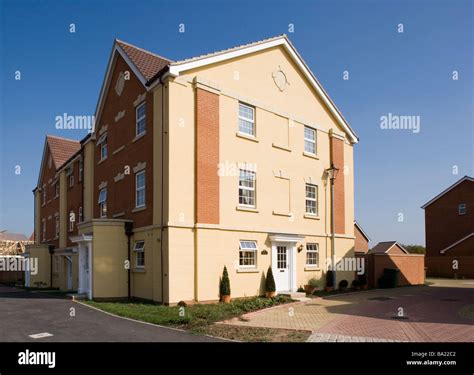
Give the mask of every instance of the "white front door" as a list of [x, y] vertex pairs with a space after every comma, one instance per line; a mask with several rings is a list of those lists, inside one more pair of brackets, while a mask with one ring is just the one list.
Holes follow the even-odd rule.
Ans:
[[90, 282], [90, 249], [89, 245], [85, 245], [83, 242], [79, 246], [79, 284], [78, 293], [86, 293], [88, 296], [88, 298], [91, 298]]
[[278, 244], [278, 243], [273, 245], [272, 267], [275, 281], [276, 287], [277, 292], [287, 292], [292, 290], [292, 247], [287, 244], [282, 243]]

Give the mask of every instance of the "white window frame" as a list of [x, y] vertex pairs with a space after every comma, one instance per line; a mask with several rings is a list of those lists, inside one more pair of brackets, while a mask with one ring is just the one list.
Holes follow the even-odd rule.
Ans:
[[[243, 169], [239, 169], [239, 186], [238, 184], [239, 189], [238, 200], [239, 206], [245, 207], [256, 208], [256, 173], [252, 171]], [[253, 192], [253, 198], [254, 204], [250, 204], [242, 203], [240, 202], [241, 198], [241, 197], [246, 198], [242, 195], [241, 194], [241, 190], [243, 190]], [[250, 175], [253, 176], [253, 186], [251, 187], [241, 185], [241, 173], [245, 173]]]
[[[99, 197], [98, 201], [99, 207], [99, 217], [102, 218], [106, 218], [107, 216], [107, 188], [104, 188], [99, 191]], [[103, 191], [105, 191], [104, 195], [105, 195], [104, 199], [101, 200], [101, 196]], [[103, 216], [103, 212], [105, 211], [105, 214]]]
[[466, 203], [460, 203], [458, 206], [458, 215], [465, 215], [467, 212], [467, 207]]
[[60, 225], [59, 214], [55, 214], [55, 238], [58, 238], [60, 233]]
[[[135, 175], [135, 193], [136, 191], [135, 200], [135, 208], [139, 208], [147, 206], [146, 205], [146, 191], [145, 193], [146, 185], [146, 177], [145, 170], [138, 172]], [[144, 175], [143, 180], [143, 186], [139, 188], [138, 185], [138, 178], [140, 175]], [[143, 203], [139, 205], [138, 202], [138, 198], [139, 192], [143, 192]]]
[[[145, 241], [143, 240], [138, 240], [140, 241], [136, 241], [134, 245], [135, 259], [135, 268], [139, 268], [140, 269], [145, 268]], [[143, 258], [143, 264], [139, 265], [138, 262], [138, 254], [141, 253]]]
[[[242, 134], [246, 136], [254, 137], [256, 136], [255, 115], [255, 108], [246, 104], [239, 102], [239, 107], [238, 120], [239, 118], [238, 125], [238, 130], [239, 134]], [[241, 130], [240, 121], [241, 120], [252, 124], [252, 133], [249, 133]], [[240, 115], [240, 107], [244, 107], [251, 110], [253, 115], [253, 118], [251, 119], [247, 117], [243, 116]]]
[[[308, 154], [315, 155], [317, 154], [316, 140], [317, 138], [316, 129], [312, 128], [308, 126], [304, 126], [304, 152]], [[307, 138], [306, 134], [306, 130], [310, 130], [313, 134], [314, 135], [314, 139], [310, 138]], [[307, 150], [307, 142], [313, 146], [311, 147], [315, 149], [313, 150]]]
[[[311, 215], [318, 216], [318, 186], [313, 184], [307, 183], [305, 185], [305, 211], [307, 215]], [[308, 201], [313, 202], [315, 202], [315, 207], [316, 211], [315, 213], [311, 212], [308, 211]], [[308, 193], [307, 191], [308, 187], [314, 188], [315, 196], [315, 197], [316, 198], [308, 197]]]
[[[137, 137], [146, 132], [146, 102], [144, 101], [136, 107], [136, 135]], [[145, 107], [144, 114], [140, 117], [138, 117], [139, 109], [143, 107]], [[142, 120], [144, 121], [144, 125], [142, 131], [139, 132], [139, 124]]]
[[[253, 240], [240, 240], [239, 243], [239, 268], [257, 268], [257, 253], [258, 251], [257, 242]], [[245, 259], [252, 259], [243, 257], [243, 253], [253, 253], [253, 258], [254, 264], [252, 265], [247, 265], [240, 263]]]
[[107, 159], [108, 155], [107, 137], [106, 135], [103, 140], [100, 144], [100, 161]]
[[[306, 246], [306, 260], [305, 262], [306, 266], [311, 267], [319, 267], [319, 244], [317, 243], [307, 243]], [[316, 264], [310, 263], [308, 262], [309, 258], [308, 254], [316, 254]]]
[[71, 188], [73, 187], [75, 182], [74, 179], [74, 175], [72, 172], [69, 177], [69, 187]]
[[72, 232], [74, 229], [74, 221], [71, 220], [71, 215], [72, 213], [75, 217], [74, 210], [71, 210], [69, 213], [68, 219], [69, 225], [69, 232]]

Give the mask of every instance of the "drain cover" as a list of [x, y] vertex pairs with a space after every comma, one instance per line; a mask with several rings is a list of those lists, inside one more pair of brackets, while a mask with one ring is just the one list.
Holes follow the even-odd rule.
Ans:
[[368, 298], [368, 300], [373, 300], [382, 301], [391, 300], [394, 298], [386, 297], [371, 297], [373, 298]]
[[453, 302], [462, 301], [459, 299], [453, 299], [448, 298], [444, 299], [441, 299], [441, 301], [449, 302]]

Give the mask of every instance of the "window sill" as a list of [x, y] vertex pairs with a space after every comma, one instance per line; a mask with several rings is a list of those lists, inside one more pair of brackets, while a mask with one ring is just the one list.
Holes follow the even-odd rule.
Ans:
[[100, 164], [107, 160], [107, 157], [104, 158], [98, 161], [97, 165], [101, 165]]
[[141, 212], [139, 211], [144, 211], [146, 208], [146, 206], [140, 206], [142, 207], [137, 207], [133, 209], [132, 208], [132, 213]]
[[236, 206], [236, 210], [238, 211], [242, 211], [249, 212], [257, 213], [259, 212], [256, 208], [252, 207], [240, 206]]
[[146, 135], [146, 131], [142, 132], [141, 134], [137, 135], [136, 135], [134, 139], [132, 139], [132, 143], [133, 143], [144, 137]]
[[306, 213], [304, 216], [304, 218], [308, 219], [319, 220], [320, 220], [320, 216], [312, 214], [310, 214]]
[[125, 149], [125, 145], [122, 145], [122, 146], [113, 151], [113, 155], [115, 155], [121, 151]]
[[236, 272], [239, 273], [259, 273], [260, 271], [258, 269], [254, 268], [240, 268], [236, 269]]
[[112, 216], [113, 218], [117, 218], [125, 215], [125, 212], [121, 212], [119, 213], [113, 214]]
[[285, 146], [279, 145], [275, 143], [272, 143], [272, 147], [282, 150], [289, 152], [291, 152], [291, 149]]
[[260, 141], [254, 136], [253, 136], [243, 133], [237, 132], [236, 135], [237, 137], [252, 141], [257, 143]]
[[319, 271], [321, 270], [319, 266], [310, 266], [306, 265], [304, 268], [304, 271]]
[[314, 154], [304, 151], [303, 153], [303, 157], [304, 156], [317, 160], [319, 160], [319, 157], [315, 154]]
[[273, 215], [280, 216], [290, 217], [293, 216], [292, 213], [281, 212], [279, 211], [273, 210]]
[[59, 236], [57, 236], [52, 239], [54, 240], [58, 240], [59, 238]]
[[146, 271], [144, 267], [142, 268], [133, 268], [132, 271], [134, 273], [145, 273]]

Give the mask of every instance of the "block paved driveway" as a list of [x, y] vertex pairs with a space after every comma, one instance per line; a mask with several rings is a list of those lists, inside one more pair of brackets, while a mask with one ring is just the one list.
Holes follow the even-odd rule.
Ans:
[[[40, 293], [27, 292], [22, 289], [7, 287], [0, 285], [0, 342], [207, 342], [220, 340], [205, 336], [200, 336], [185, 332], [123, 319], [106, 314], [70, 300]], [[34, 339], [28, 336], [46, 332], [54, 336]], [[75, 309], [75, 317], [70, 317], [70, 311], [71, 306]]]
[[247, 314], [240, 318], [224, 323], [248, 326], [309, 330], [314, 332], [309, 341], [370, 341], [455, 342], [474, 342], [474, 280], [432, 280], [433, 285], [380, 290], [365, 291], [326, 298], [315, 298], [308, 301], [269, 309]]

